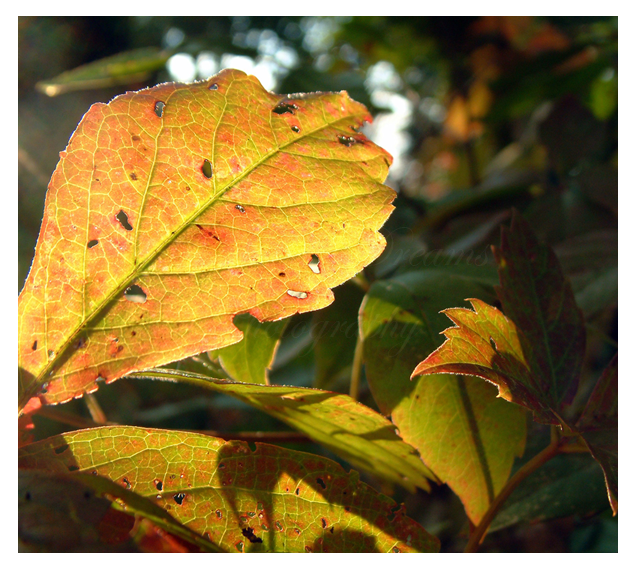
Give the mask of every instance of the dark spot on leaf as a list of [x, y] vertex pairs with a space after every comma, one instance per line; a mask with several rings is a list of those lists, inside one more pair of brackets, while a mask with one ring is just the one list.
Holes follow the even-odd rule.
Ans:
[[95, 247], [99, 242], [98, 240], [94, 239], [92, 240], [91, 240], [87, 243], [87, 247], [90, 248], [90, 249]]
[[32, 349], [33, 351], [37, 350], [37, 346], [38, 346], [37, 340], [35, 340], [32, 345]]
[[122, 210], [120, 210], [118, 214], [117, 213], [116, 218], [124, 229], [128, 231], [134, 230], [132, 226], [129, 222], [127, 214]]
[[217, 510], [216, 511], [216, 515], [218, 519], [222, 519], [222, 513], [219, 509]]
[[146, 294], [140, 286], [135, 284], [128, 287], [125, 291], [124, 295], [127, 300], [136, 303], [145, 303], [147, 298]]
[[130, 172], [130, 176], [131, 180], [136, 181], [138, 178], [136, 174], [137, 173], [132, 172], [131, 174]]
[[225, 465], [224, 463], [220, 463], [218, 466], [219, 471], [220, 470], [224, 470], [225, 469]]
[[204, 176], [208, 179], [212, 178], [213, 174], [212, 166], [210, 162], [206, 159], [204, 161], [201, 169]]
[[286, 276], [285, 272], [280, 272], [279, 275], [280, 277], [284, 277]]
[[298, 497], [300, 494], [300, 488], [297, 488], [295, 492], [295, 493]]
[[283, 531], [283, 526], [279, 523], [281, 522], [277, 521], [275, 522], [275, 526], [279, 531]]
[[127, 489], [129, 489], [131, 488], [131, 484], [127, 477], [123, 477], [122, 481], [126, 486]]
[[79, 469], [79, 467], [75, 465], [70, 465], [69, 467], [68, 465], [68, 470], [71, 471], [78, 471]]
[[319, 477], [316, 480], [316, 481], [324, 490], [326, 489], [326, 485], [323, 479]]
[[296, 133], [298, 133], [300, 132], [300, 128], [297, 126], [293, 126], [295, 125], [291, 126], [291, 130]]
[[294, 531], [297, 535], [300, 535], [301, 534], [301, 530], [297, 528], [295, 528]]
[[161, 101], [157, 101], [154, 106], [154, 111], [158, 118], [162, 117], [165, 105], [165, 103]]
[[273, 112], [280, 115], [287, 113], [294, 114], [294, 112], [299, 107], [292, 103], [286, 102], [280, 102], [273, 110]]
[[218, 89], [218, 85], [217, 83], [213, 83], [209, 85], [209, 90], [216, 90]]
[[54, 450], [55, 454], [60, 454], [69, 449], [69, 445], [68, 444], [64, 444], [60, 446], [55, 448]]
[[243, 528], [242, 530], [242, 534], [249, 540], [253, 543], [259, 542], [263, 542], [263, 540], [257, 536], [256, 537], [255, 532], [250, 526], [247, 528]]
[[173, 495], [174, 500], [177, 504], [182, 505], [186, 495], [183, 493], [175, 493], [177, 494]]
[[90, 491], [86, 490], [83, 495], [86, 500], [90, 499], [91, 498], [91, 494]]
[[321, 518], [322, 529], [323, 528], [327, 528], [327, 522], [325, 518]]
[[86, 342], [87, 343], [85, 338], [79, 338], [76, 343], [75, 345], [76, 349], [80, 349], [86, 346]]
[[131, 336], [134, 336], [132, 337], [136, 336], [136, 331], [132, 331], [131, 334]]
[[133, 135], [132, 138], [133, 141], [139, 141], [141, 140], [140, 136], [136, 135]]
[[235, 209], [239, 211], [239, 212], [243, 214], [247, 212], [246, 211], [243, 206], [239, 205], [235, 205]]
[[353, 145], [357, 142], [355, 138], [350, 136], [339, 135], [338, 138], [339, 143], [343, 144], [347, 147], [351, 147]]
[[30, 501], [31, 499], [31, 494], [28, 490], [25, 494], [25, 497], [24, 497], [26, 501]]
[[163, 489], [163, 482], [158, 479], [154, 479], [154, 483], [155, 487], [158, 491], [162, 491]]
[[97, 470], [93, 470], [92, 473], [92, 475], [96, 475], [94, 476], [98, 475], [98, 471]]
[[329, 531], [333, 534], [334, 532], [334, 526], [332, 526]]

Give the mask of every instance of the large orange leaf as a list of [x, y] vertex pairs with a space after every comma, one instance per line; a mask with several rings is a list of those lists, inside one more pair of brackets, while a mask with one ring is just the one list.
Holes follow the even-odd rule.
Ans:
[[371, 119], [365, 107], [349, 98], [346, 92], [285, 96], [268, 93], [255, 78], [234, 70], [226, 70], [205, 82], [188, 85], [167, 84], [117, 97], [108, 104], [95, 104], [82, 119], [51, 179], [34, 262], [19, 301], [19, 409], [40, 389], [44, 403], [62, 402], [96, 389], [98, 381], [110, 382], [131, 371], [156, 366], [239, 341], [243, 335], [233, 323], [234, 315], [248, 312], [263, 322], [325, 307], [333, 301], [331, 288], [349, 279], [378, 256], [386, 243], [378, 231], [391, 211], [394, 192], [383, 184], [392, 157], [357, 132], [362, 123]]

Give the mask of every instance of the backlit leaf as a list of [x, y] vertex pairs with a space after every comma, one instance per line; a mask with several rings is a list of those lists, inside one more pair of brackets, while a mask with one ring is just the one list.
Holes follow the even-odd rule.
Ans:
[[366, 372], [372, 393], [382, 412], [390, 416], [403, 440], [415, 447], [428, 467], [444, 482], [448, 484], [462, 502], [471, 521], [477, 523], [508, 478], [516, 456], [522, 455], [526, 431], [525, 410], [496, 398], [495, 388], [485, 381], [450, 375], [422, 376], [412, 381], [409, 376], [417, 363], [440, 343], [442, 330], [449, 322], [440, 312], [444, 307], [456, 304], [469, 293], [493, 299], [492, 287], [485, 280], [479, 281], [461, 275], [457, 266], [444, 269], [413, 272], [374, 283], [365, 298], [360, 316]]
[[161, 369], [155, 369], [144, 372], [134, 373], [131, 377], [187, 382], [234, 397], [275, 417], [331, 450], [358, 468], [400, 485], [412, 492], [416, 486], [429, 491], [430, 487], [427, 479], [435, 480], [434, 476], [425, 466], [414, 449], [397, 435], [395, 426], [377, 412], [346, 395], [316, 389], [287, 386], [263, 386], [218, 380], [192, 373]]
[[245, 335], [242, 340], [236, 344], [210, 352], [211, 356], [219, 361], [225, 372], [234, 380], [249, 383], [264, 384], [268, 383], [267, 371], [273, 360], [279, 341], [288, 322], [287, 320], [272, 322], [260, 322], [249, 314], [235, 316], [234, 323]]
[[127, 51], [83, 65], [79, 67], [65, 72], [49, 80], [41, 81], [36, 84], [36, 89], [51, 97], [72, 91], [101, 88], [118, 85], [123, 85], [146, 80], [153, 71], [163, 68], [169, 57], [169, 53], [157, 48], [143, 48], [135, 50]]
[[118, 96], [109, 104], [94, 104], [75, 131], [51, 179], [33, 265], [19, 299], [19, 409], [41, 388], [45, 403], [62, 402], [96, 389], [98, 381], [113, 381], [126, 373], [166, 363], [238, 342], [243, 336], [232, 320], [237, 313], [248, 313], [265, 322], [324, 307], [333, 301], [331, 288], [349, 279], [380, 254], [386, 241], [378, 231], [391, 211], [394, 192], [383, 185], [392, 157], [356, 131], [370, 118], [364, 106], [351, 100], [345, 92], [281, 96], [266, 92], [256, 78], [234, 70], [225, 70], [208, 81], [189, 85], [166, 84]]
[[539, 243], [525, 221], [515, 212], [511, 229], [502, 231], [501, 249], [495, 250], [501, 285], [498, 291], [504, 313], [478, 299], [470, 299], [473, 310], [454, 308], [443, 311], [456, 325], [443, 332], [447, 339], [444, 344], [430, 355], [415, 368], [413, 376], [434, 373], [455, 373], [483, 377], [499, 387], [499, 396], [529, 408], [540, 423], [563, 424], [561, 408], [575, 393], [585, 348], [585, 332], [583, 316], [575, 301], [569, 282], [564, 276], [554, 254], [550, 248]]
[[359, 480], [356, 472], [348, 473], [333, 461], [313, 455], [261, 444], [253, 451], [244, 443], [219, 439], [191, 433], [120, 426], [79, 431], [54, 437], [19, 449], [20, 466], [63, 472], [74, 469], [84, 473], [95, 472], [152, 501], [194, 532], [232, 552], [437, 552], [440, 542], [407, 516], [403, 509]]

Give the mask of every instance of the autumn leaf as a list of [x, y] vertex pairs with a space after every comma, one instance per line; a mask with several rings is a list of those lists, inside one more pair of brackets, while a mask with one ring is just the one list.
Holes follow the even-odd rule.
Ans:
[[19, 299], [19, 411], [38, 390], [44, 403], [63, 402], [96, 389], [99, 381], [111, 382], [129, 372], [168, 363], [238, 342], [243, 336], [232, 320], [236, 314], [249, 313], [261, 321], [270, 321], [328, 306], [333, 300], [331, 288], [349, 279], [378, 256], [386, 243], [378, 231], [392, 210], [393, 191], [383, 184], [392, 158], [357, 131], [370, 118], [365, 107], [349, 98], [346, 92], [281, 96], [266, 92], [256, 78], [234, 70], [225, 70], [208, 81], [189, 85], [167, 84], [119, 96], [108, 104], [94, 104], [79, 124], [52, 177], [33, 265]]
[[525, 221], [516, 212], [510, 230], [504, 229], [500, 249], [495, 250], [501, 285], [498, 290], [504, 313], [478, 299], [470, 299], [473, 309], [454, 308], [443, 311], [456, 325], [442, 332], [447, 338], [442, 346], [433, 352], [416, 367], [412, 376], [435, 373], [455, 373], [482, 377], [498, 386], [500, 397], [528, 408], [539, 422], [559, 425], [563, 423], [561, 406], [574, 396], [584, 355], [585, 333], [583, 316], [575, 302], [571, 288], [550, 248], [539, 243]]
[[153, 502], [194, 533], [232, 552], [438, 552], [439, 541], [403, 513], [404, 509], [358, 480], [357, 472], [348, 473], [331, 460], [309, 454], [261, 444], [253, 452], [246, 443], [218, 439], [192, 433], [120, 426], [78, 431], [54, 437], [19, 449], [19, 462], [21, 467], [67, 474], [69, 470], [85, 474], [97, 473]]
[[492, 287], [484, 277], [474, 279], [471, 270], [458, 265], [439, 270], [431, 269], [403, 274], [388, 280], [376, 281], [371, 287], [363, 302], [360, 318], [366, 373], [373, 396], [384, 415], [390, 415], [404, 441], [414, 446], [419, 452], [424, 462], [442, 481], [447, 483], [462, 502], [471, 522], [478, 523], [493, 499], [507, 481], [516, 456], [522, 455], [526, 432], [524, 409], [497, 399], [494, 386], [481, 380], [451, 375], [424, 376], [411, 380], [409, 375], [418, 362], [441, 342], [441, 331], [448, 321], [439, 311], [460, 301], [467, 293], [477, 294], [488, 299], [494, 298]]
[[399, 484], [411, 492], [417, 487], [430, 491], [428, 479], [435, 481], [435, 476], [422, 462], [414, 449], [397, 435], [397, 428], [380, 414], [346, 395], [317, 389], [287, 386], [265, 386], [214, 379], [194, 373], [159, 368], [131, 374], [131, 377], [189, 383], [234, 397], [278, 419], [326, 447], [357, 468]]

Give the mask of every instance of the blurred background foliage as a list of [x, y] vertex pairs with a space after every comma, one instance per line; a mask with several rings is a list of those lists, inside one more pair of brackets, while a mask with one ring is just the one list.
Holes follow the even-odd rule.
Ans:
[[[19, 139], [18, 286], [20, 291], [29, 268], [39, 230], [48, 180], [76, 125], [92, 103], [161, 82], [202, 80], [229, 66], [256, 75], [267, 89], [279, 93], [343, 90], [369, 107], [375, 119], [365, 133], [395, 157], [387, 183], [397, 190], [396, 209], [383, 231], [389, 241], [385, 253], [365, 271], [361, 281], [369, 282], [431, 264], [493, 264], [489, 245], [497, 243], [500, 223], [509, 222], [511, 206], [520, 210], [540, 237], [554, 247], [587, 319], [588, 349], [580, 393], [585, 396], [617, 348], [617, 311], [618, 19], [610, 17], [19, 17]], [[81, 425], [89, 405], [100, 408], [109, 421], [147, 426], [215, 431], [228, 438], [239, 432], [288, 430], [281, 423], [232, 399], [177, 385], [122, 380], [97, 392], [98, 404], [83, 400], [59, 406], [59, 421], [36, 417], [36, 436], [43, 437]], [[335, 305], [318, 313], [294, 317], [285, 332], [269, 378], [273, 384], [310, 385], [347, 393], [362, 293], [353, 283], [337, 288]], [[530, 512], [528, 506], [545, 500], [517, 498], [501, 516], [482, 550], [525, 551], [617, 551], [617, 519], [608, 518], [605, 491], [598, 486], [591, 500], [564, 511]], [[406, 504], [408, 513], [441, 538], [443, 551], [462, 550], [468, 525], [460, 503], [447, 487], [412, 495], [365, 475], [368, 482]], [[536, 477], [542, 487], [585, 487], [573, 478], [587, 469], [599, 483], [600, 473], [576, 460]], [[277, 444], [333, 456], [317, 445], [281, 434]], [[362, 385], [360, 400], [375, 407], [366, 384]], [[533, 430], [535, 447], [543, 436], [537, 426]], [[190, 359], [179, 367], [203, 367]]]

